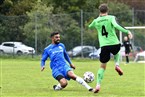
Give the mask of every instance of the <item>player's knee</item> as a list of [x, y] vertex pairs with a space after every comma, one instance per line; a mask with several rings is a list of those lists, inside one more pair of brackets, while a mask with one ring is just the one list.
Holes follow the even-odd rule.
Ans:
[[57, 76], [56, 78], [61, 85], [62, 88], [65, 88], [67, 85], [67, 80], [61, 75]]
[[69, 70], [68, 75], [71, 79], [76, 80], [76, 76], [77, 77], [71, 70], [70, 72]]
[[60, 82], [62, 88], [65, 88], [67, 85], [68, 84], [66, 80], [64, 79], [63, 81], [63, 78]]
[[104, 69], [105, 71], [106, 67], [106, 63], [102, 63], [100, 67]]
[[70, 78], [74, 80], [76, 80], [76, 76], [77, 77], [74, 73], [73, 75], [69, 75]]

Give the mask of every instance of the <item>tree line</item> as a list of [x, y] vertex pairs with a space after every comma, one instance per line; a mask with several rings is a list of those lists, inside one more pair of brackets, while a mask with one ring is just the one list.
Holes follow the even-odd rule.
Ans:
[[[41, 52], [44, 48], [46, 46], [50, 43], [49, 36], [50, 33], [54, 31], [59, 31], [62, 35], [62, 42], [65, 43], [67, 50], [69, 50], [75, 46], [80, 45], [81, 45], [81, 28], [83, 25], [83, 41], [84, 45], [92, 45], [97, 47], [98, 49], [97, 35], [96, 31], [88, 30], [88, 26], [91, 21], [98, 16], [98, 11], [97, 9], [99, 5], [103, 2], [107, 2], [107, 0], [54, 0], [2, 0], [0, 3], [0, 43], [4, 41], [21, 41], [33, 47], [37, 48], [38, 52]], [[113, 2], [108, 2], [110, 13], [116, 16], [121, 24], [124, 26], [132, 26], [132, 11], [129, 6], [115, 1], [114, 2], [112, 1]], [[136, 34], [141, 37], [145, 38], [145, 36], [141, 34], [142, 32]], [[141, 21], [137, 21], [139, 25], [143, 25]], [[80, 12], [83, 11], [82, 13]]]

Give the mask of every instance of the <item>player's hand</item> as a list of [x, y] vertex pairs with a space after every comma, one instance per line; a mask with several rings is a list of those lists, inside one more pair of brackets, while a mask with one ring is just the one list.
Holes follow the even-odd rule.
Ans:
[[71, 66], [71, 68], [75, 69], [76, 68], [73, 64], [69, 65]]
[[41, 67], [41, 71], [42, 71], [46, 68], [44, 67], [45, 66]]
[[132, 33], [129, 31], [128, 36], [129, 39], [132, 39], [133, 37]]

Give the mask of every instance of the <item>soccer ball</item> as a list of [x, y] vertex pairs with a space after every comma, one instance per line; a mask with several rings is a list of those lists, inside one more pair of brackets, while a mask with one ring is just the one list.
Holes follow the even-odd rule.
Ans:
[[93, 73], [89, 71], [88, 71], [84, 73], [83, 78], [85, 82], [90, 83], [94, 81], [95, 77]]

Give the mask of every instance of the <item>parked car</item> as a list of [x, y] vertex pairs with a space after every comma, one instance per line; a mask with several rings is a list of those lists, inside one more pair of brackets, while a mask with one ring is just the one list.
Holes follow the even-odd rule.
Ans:
[[100, 57], [101, 48], [99, 48], [99, 49], [95, 51], [90, 53], [89, 56], [89, 58], [93, 59], [97, 59], [95, 58], [99, 59]]
[[94, 46], [77, 46], [75, 47], [71, 50], [67, 52], [70, 57], [81, 57], [81, 54], [83, 54], [83, 57], [88, 57], [91, 52], [93, 52], [97, 50]]
[[[92, 52], [89, 54], [89, 58], [94, 59], [99, 59], [100, 58], [101, 48], [100, 48], [94, 52]], [[112, 55], [114, 54], [110, 54], [110, 57], [114, 56]]]
[[34, 54], [35, 52], [34, 48], [30, 47], [26, 45], [21, 42], [3, 42], [0, 46], [0, 53], [3, 54], [1, 53], [15, 54], [21, 55], [22, 54]]

